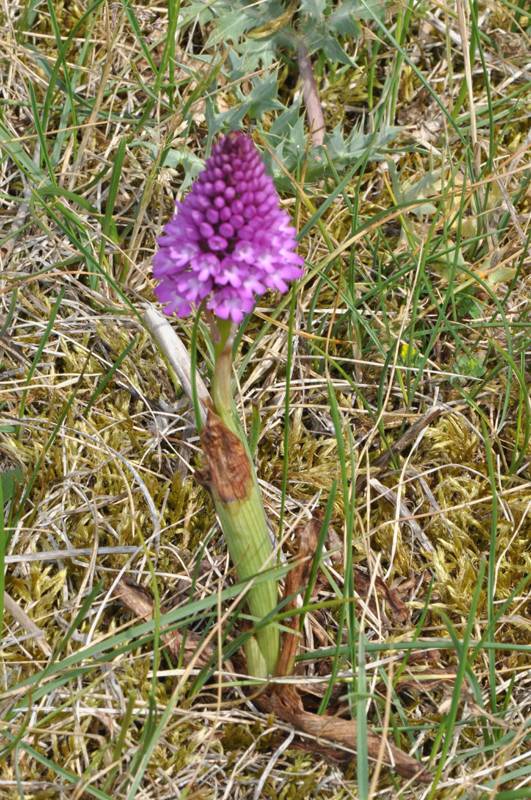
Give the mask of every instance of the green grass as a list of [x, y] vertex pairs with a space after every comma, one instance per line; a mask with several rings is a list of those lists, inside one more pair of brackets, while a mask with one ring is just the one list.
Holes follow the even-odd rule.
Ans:
[[[310, 51], [329, 135], [340, 125], [346, 145], [332, 142], [319, 163], [311, 160], [294, 53], [287, 38], [277, 51], [267, 49], [263, 14], [270, 13], [267, 31], [320, 32], [319, 4], [252, 4], [243, 19], [230, 3], [78, 2], [17, 0], [0, 11], [3, 101], [0, 110], [0, 507], [0, 797], [194, 798], [250, 797], [267, 771], [261, 797], [518, 798], [530, 796], [528, 700], [531, 476], [529, 189], [529, 18], [522, 3], [454, 4], [354, 4], [354, 33]], [[287, 553], [298, 525], [319, 509], [325, 517], [300, 614], [302, 635], [295, 676], [309, 709], [345, 714], [357, 722], [358, 748], [345, 770], [305, 748], [285, 747], [287, 729], [245, 701], [243, 691], [254, 688], [237, 657], [252, 626], [241, 600], [246, 587], [235, 585], [208, 493], [193, 479], [199, 463], [198, 410], [178, 389], [142, 320], [142, 302], [154, 302], [151, 263], [157, 235], [219, 133], [241, 107], [240, 119], [273, 164], [284, 203], [297, 225], [306, 274], [285, 297], [266, 297], [238, 332], [237, 400], [250, 435], [270, 525]], [[434, 780], [424, 791], [366, 760], [366, 732], [376, 731], [429, 766]], [[208, 384], [213, 357], [205, 323], [173, 319], [172, 323]], [[154, 620], [135, 619], [113, 599], [115, 584], [124, 575], [147, 587], [154, 599]], [[175, 630], [220, 648], [205, 667], [185, 650], [174, 663], [165, 648], [165, 634]], [[435, 406], [441, 412], [401, 448], [402, 437]], [[379, 581], [391, 588], [410, 613], [407, 619], [397, 616]], [[366, 574], [370, 595], [361, 590], [360, 573]], [[279, 606], [279, 622], [294, 615]], [[326, 0], [326, 16], [339, 4]]]

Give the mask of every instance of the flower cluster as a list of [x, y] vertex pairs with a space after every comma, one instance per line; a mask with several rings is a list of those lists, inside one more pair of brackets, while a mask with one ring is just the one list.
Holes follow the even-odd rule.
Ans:
[[301, 276], [303, 260], [296, 252], [295, 231], [287, 214], [279, 209], [279, 198], [272, 180], [265, 172], [264, 164], [252, 140], [240, 132], [225, 135], [216, 145], [211, 156], [183, 202], [177, 203], [175, 216], [166, 224], [158, 242], [159, 248], [154, 258], [153, 273], [158, 282], [156, 293], [167, 313], [185, 317], [191, 313], [192, 308], [207, 298], [207, 306], [217, 316], [238, 323], [253, 309], [257, 297], [270, 289], [287, 292], [289, 282]]

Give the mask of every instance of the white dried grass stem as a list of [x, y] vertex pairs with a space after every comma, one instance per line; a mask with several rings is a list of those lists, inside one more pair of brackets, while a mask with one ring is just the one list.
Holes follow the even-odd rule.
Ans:
[[[168, 320], [151, 305], [146, 304], [144, 308], [143, 319], [147, 328], [174, 372], [183, 390], [193, 404], [193, 397], [191, 375], [191, 360], [187, 349], [173, 329]], [[206, 421], [206, 409], [211, 403], [210, 394], [200, 375], [196, 372], [196, 385], [197, 395], [200, 402], [200, 413], [202, 422]]]

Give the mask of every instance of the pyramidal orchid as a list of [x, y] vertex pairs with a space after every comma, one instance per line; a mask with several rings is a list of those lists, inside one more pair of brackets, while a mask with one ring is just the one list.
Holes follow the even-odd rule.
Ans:
[[279, 209], [279, 198], [272, 180], [266, 173], [261, 157], [249, 136], [236, 132], [223, 137], [217, 144], [189, 194], [177, 207], [176, 214], [165, 226], [153, 264], [154, 277], [159, 281], [156, 291], [157, 297], [165, 306], [166, 313], [186, 317], [194, 306], [205, 300], [207, 307], [219, 318], [240, 323], [245, 315], [252, 310], [258, 297], [270, 289], [286, 292], [289, 282], [301, 276], [303, 260], [295, 251], [296, 244], [295, 231], [287, 214]]
[[[236, 412], [232, 387], [232, 351], [236, 326], [253, 310], [258, 298], [269, 290], [285, 293], [291, 281], [302, 276], [303, 259], [296, 253], [296, 233], [287, 214], [280, 209], [279, 197], [252, 139], [239, 131], [221, 137], [187, 197], [176, 205], [176, 214], [164, 227], [153, 262], [153, 273], [158, 283], [155, 291], [166, 313], [186, 317], [202, 306], [212, 312], [215, 361], [212, 388], [212, 403], [201, 439], [207, 465], [203, 478], [210, 488], [220, 523], [239, 579], [245, 581], [274, 566], [274, 550], [250, 453]], [[279, 651], [279, 631], [275, 621], [260, 625], [265, 618], [273, 616], [278, 602], [278, 589], [276, 579], [263, 579], [251, 585], [246, 595], [246, 601], [257, 628], [255, 634], [247, 639], [246, 651], [249, 673], [258, 677], [267, 677], [275, 672]]]

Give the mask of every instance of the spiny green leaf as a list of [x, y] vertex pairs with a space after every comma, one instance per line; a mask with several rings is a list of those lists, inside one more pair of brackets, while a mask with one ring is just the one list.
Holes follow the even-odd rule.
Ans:
[[207, 41], [206, 47], [213, 47], [224, 42], [238, 42], [244, 33], [246, 31], [255, 25], [256, 21], [240, 7], [223, 14], [219, 17], [214, 28]]
[[[169, 148], [165, 154], [161, 166], [169, 168], [176, 169], [180, 166], [184, 168], [185, 177], [180, 186], [181, 190], [186, 190], [204, 167], [204, 160], [200, 158], [187, 148]], [[132, 142], [131, 147], [138, 146], [143, 147], [149, 151], [154, 160], [157, 158], [160, 148], [153, 142], [141, 140], [136, 140]]]
[[326, 0], [301, 0], [301, 9], [309, 16], [314, 19], [320, 19], [323, 15], [326, 8]]

